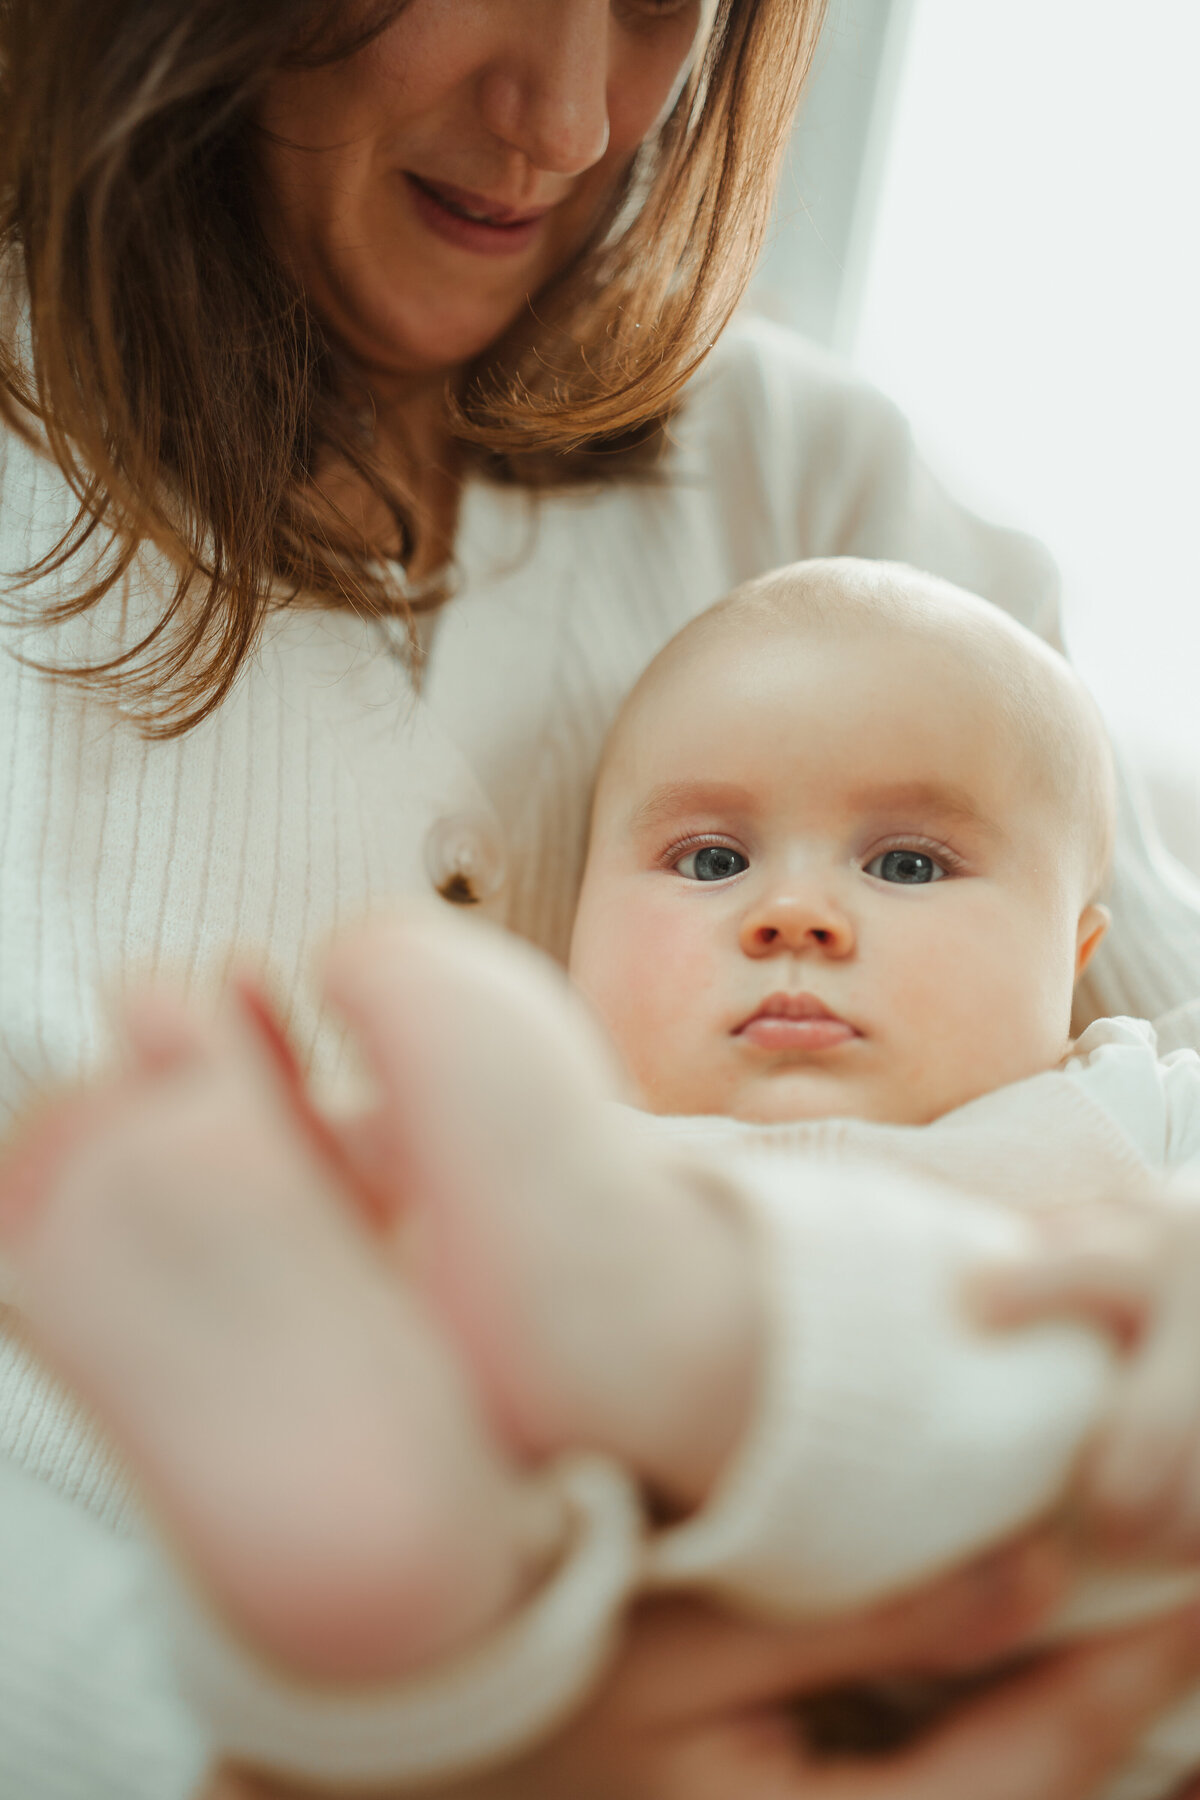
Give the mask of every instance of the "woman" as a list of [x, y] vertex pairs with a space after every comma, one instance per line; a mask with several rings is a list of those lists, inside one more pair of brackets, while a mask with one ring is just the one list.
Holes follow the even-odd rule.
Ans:
[[[9, 572], [13, 626], [0, 677], [0, 765], [11, 771], [0, 822], [0, 1105], [7, 1117], [41, 1086], [88, 1065], [105, 1041], [97, 988], [164, 959], [208, 983], [238, 944], [265, 953], [293, 997], [318, 937], [367, 903], [434, 885], [448, 900], [478, 903], [553, 952], [566, 944], [592, 763], [614, 706], [654, 650], [685, 619], [739, 579], [797, 556], [841, 552], [904, 558], [956, 578], [1053, 633], [1053, 580], [1035, 548], [957, 509], [923, 472], [892, 409], [784, 333], [735, 325], [698, 375], [749, 270], [820, 6], [768, 0], [407, 0], [407, 4], [207, 0], [165, 9], [140, 0], [11, 0], [0, 16], [0, 161], [8, 292], [0, 453], [0, 566]], [[204, 1759], [141, 1640], [136, 1536], [109, 1462], [22, 1353], [15, 1330], [5, 1337], [0, 1437], [15, 1498], [4, 1663], [36, 1668], [0, 1731], [14, 1793], [190, 1794]], [[520, 1792], [704, 1797], [704, 1781], [758, 1800], [781, 1791], [778, 1693], [906, 1656], [944, 1659], [947, 1640], [921, 1611], [838, 1640], [761, 1641], [747, 1691], [744, 1635], [712, 1621], [681, 1650], [651, 1617], [594, 1715], [520, 1773]], [[1024, 1730], [1034, 1761], [1024, 1793], [1077, 1793], [1194, 1665], [1180, 1625], [1046, 1671], [1001, 1726], [994, 1709], [915, 1762], [865, 1777], [861, 1792], [935, 1796]], [[1154, 1014], [1200, 990], [1193, 914], [1149, 867], [1128, 827], [1101, 1005]], [[1124, 1672], [1126, 1696], [1082, 1750], [1046, 1729], [1055, 1708], [1104, 1709]], [[336, 1076], [339, 1046], [294, 1003], [292, 1024], [319, 1076]], [[116, 1640], [123, 1655], [97, 1688], [95, 1649]], [[706, 1698], [700, 1713], [677, 1708], [680, 1670]]]

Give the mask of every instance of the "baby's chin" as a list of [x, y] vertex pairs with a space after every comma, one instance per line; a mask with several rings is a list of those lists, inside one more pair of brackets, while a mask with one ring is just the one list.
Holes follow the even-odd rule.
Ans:
[[706, 1069], [695, 1064], [684, 1073], [675, 1065], [666, 1081], [661, 1066], [634, 1072], [635, 1085], [641, 1089], [637, 1102], [645, 1111], [666, 1116], [723, 1117], [755, 1125], [779, 1125], [845, 1119], [907, 1125], [926, 1125], [984, 1091], [977, 1082], [964, 1092], [960, 1081], [953, 1092], [937, 1093], [933, 1082], [922, 1085], [878, 1067], [836, 1067], [826, 1061], [798, 1059], [755, 1068], [733, 1067], [723, 1059]]
[[727, 1095], [725, 1103], [687, 1110], [719, 1113], [746, 1123], [769, 1125], [811, 1122], [841, 1118], [896, 1124], [926, 1124], [949, 1109], [926, 1096], [891, 1088], [888, 1084], [840, 1076], [825, 1069], [800, 1066], [764, 1072], [745, 1082]]

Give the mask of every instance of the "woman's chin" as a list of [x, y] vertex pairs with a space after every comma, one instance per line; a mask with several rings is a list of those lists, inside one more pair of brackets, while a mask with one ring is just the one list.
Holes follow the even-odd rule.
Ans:
[[473, 362], [505, 333], [528, 309], [528, 283], [506, 284], [506, 291], [481, 292], [463, 281], [433, 279], [434, 271], [428, 269], [415, 292], [411, 268], [392, 269], [385, 264], [355, 269], [341, 268], [308, 285], [312, 304], [328, 328], [361, 367], [393, 377], [448, 374]]
[[380, 375], [401, 378], [452, 374], [475, 361], [515, 323], [526, 303], [489, 314], [456, 313], [453, 301], [448, 296], [444, 307], [398, 312], [394, 307], [380, 306], [349, 320], [342, 318], [329, 321], [359, 365]]

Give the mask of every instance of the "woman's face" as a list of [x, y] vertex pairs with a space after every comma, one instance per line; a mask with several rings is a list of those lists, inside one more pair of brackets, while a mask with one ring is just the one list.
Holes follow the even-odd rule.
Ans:
[[382, 373], [450, 372], [494, 341], [584, 242], [639, 146], [669, 109], [689, 64], [701, 18], [701, 0], [409, 0], [383, 34], [348, 60], [312, 71], [282, 71], [269, 82], [259, 116], [269, 229], [328, 326], [365, 366]]

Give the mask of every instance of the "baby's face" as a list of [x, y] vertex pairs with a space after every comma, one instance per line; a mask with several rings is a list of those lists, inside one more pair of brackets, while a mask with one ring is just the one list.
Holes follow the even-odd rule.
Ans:
[[1057, 804], [1016, 749], [984, 671], [963, 672], [929, 646], [894, 633], [853, 641], [758, 628], [701, 639], [635, 707], [601, 783], [572, 951], [572, 975], [603, 1016], [651, 1110], [772, 1121], [838, 1116], [923, 1123], [982, 1093], [1056, 1065], [1067, 1049], [1073, 981], [1104, 921], [1099, 908], [1083, 907], [1085, 878]]

